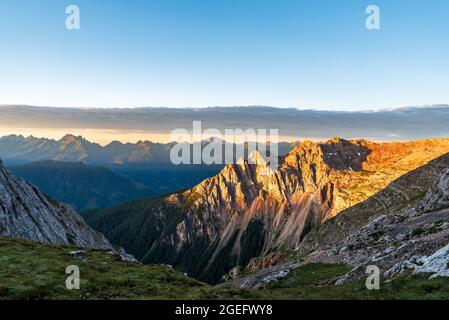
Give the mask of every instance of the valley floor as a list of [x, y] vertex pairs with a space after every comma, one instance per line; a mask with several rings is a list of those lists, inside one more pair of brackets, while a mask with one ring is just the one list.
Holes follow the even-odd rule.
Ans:
[[[434, 280], [406, 275], [391, 282], [381, 284], [381, 289], [372, 291], [366, 289], [363, 282], [338, 286], [325, 284], [327, 281], [347, 272], [347, 267], [339, 265], [312, 264], [293, 271], [286, 277], [270, 284], [264, 290], [246, 290], [227, 287], [217, 288], [190, 278], [166, 266], [158, 265], [146, 265], [124, 262], [117, 256], [103, 251], [85, 250], [87, 259], [81, 260], [70, 255], [70, 252], [79, 249], [67, 246], [45, 245], [35, 242], [0, 237], [0, 299], [28, 300], [45, 299], [66, 299], [73, 300], [96, 299], [247, 299], [417, 299], [449, 299], [449, 278], [439, 278]], [[80, 269], [80, 290], [68, 290], [65, 285], [67, 275], [65, 271], [68, 265], [77, 265]]]

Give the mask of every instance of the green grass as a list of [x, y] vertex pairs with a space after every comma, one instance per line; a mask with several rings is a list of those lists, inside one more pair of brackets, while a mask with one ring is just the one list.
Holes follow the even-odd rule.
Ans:
[[[270, 284], [264, 290], [246, 290], [231, 288], [216, 288], [188, 277], [166, 266], [154, 265], [145, 265], [123, 262], [117, 257], [101, 251], [87, 250], [87, 263], [72, 257], [68, 253], [78, 248], [66, 246], [46, 245], [35, 242], [0, 237], [0, 299], [38, 300], [43, 299], [68, 299], [72, 300], [87, 299], [289, 299], [325, 299], [329, 300], [346, 299], [449, 299], [449, 278], [429, 280], [423, 277], [405, 275], [389, 283], [381, 282], [381, 290], [367, 291], [363, 282], [337, 286], [328, 284], [328, 281], [346, 273], [348, 269], [341, 265], [310, 264], [293, 271], [286, 277]], [[66, 275], [65, 270], [68, 265], [76, 265], [80, 267], [81, 285], [80, 290], [68, 290], [65, 286]]]
[[[190, 278], [165, 266], [150, 266], [123, 262], [117, 257], [101, 251], [87, 250], [87, 263], [70, 256], [69, 252], [77, 249], [72, 247], [63, 246], [43, 245], [35, 242], [0, 238], [0, 299], [160, 299], [201, 299], [208, 298], [211, 287], [205, 284]], [[68, 265], [79, 265], [81, 279], [80, 290], [68, 290], [65, 286], [66, 275], [65, 270]]]

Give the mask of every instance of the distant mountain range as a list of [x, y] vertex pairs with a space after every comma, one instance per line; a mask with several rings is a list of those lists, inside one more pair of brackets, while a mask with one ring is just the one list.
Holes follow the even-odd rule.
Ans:
[[[121, 245], [145, 263], [168, 263], [200, 279], [216, 283], [234, 267], [243, 268], [256, 257], [265, 257], [272, 252], [297, 249], [311, 232], [325, 228], [327, 222], [338, 218], [340, 213], [372, 199], [365, 211], [389, 212], [418, 201], [448, 167], [449, 139], [426, 140], [403, 143], [378, 143], [362, 140], [347, 140], [335, 138], [323, 143], [304, 141], [283, 158], [279, 169], [273, 172], [258, 153], [251, 154], [257, 164], [251, 164], [246, 161], [228, 165], [217, 175], [205, 180], [189, 190], [163, 197], [136, 201], [108, 209], [86, 212], [82, 215], [92, 227], [104, 233], [114, 243]], [[373, 215], [360, 213], [349, 223], [328, 232], [330, 244], [337, 239], [345, 237], [345, 229], [359, 228], [365, 225]], [[402, 176], [415, 171], [424, 166], [423, 171], [418, 171], [414, 179], [399, 180]]]
[[[224, 165], [172, 165], [170, 158], [170, 151], [175, 143], [161, 144], [148, 141], [141, 141], [135, 144], [115, 141], [105, 146], [90, 142], [82, 137], [68, 134], [59, 140], [13, 135], [5, 136], [0, 138], [0, 157], [14, 173], [31, 181], [48, 194], [59, 200], [72, 204], [79, 210], [107, 207], [124, 201], [138, 198], [142, 196], [165, 194], [188, 188], [217, 173], [222, 169]], [[278, 147], [280, 156], [291, 150], [296, 143], [279, 142]], [[209, 141], [203, 141], [198, 143], [204, 147]], [[136, 181], [139, 185], [128, 180]], [[68, 162], [73, 164], [63, 164]]]
[[155, 194], [155, 192], [146, 186], [119, 175], [104, 167], [100, 166], [87, 165], [83, 163], [78, 163], [60, 162], [48, 160], [44, 161], [8, 167], [15, 176], [20, 177], [30, 182], [39, 188], [39, 190], [57, 200], [71, 205], [78, 210], [84, 210], [98, 208], [106, 208], [127, 201]]
[[[61, 139], [57, 140], [44, 138], [26, 137], [19, 135], [13, 135], [5, 136], [0, 138], [0, 157], [8, 164], [19, 164], [37, 161], [48, 160], [72, 162], [83, 162], [89, 164], [93, 164], [109, 166], [156, 165], [171, 165], [170, 152], [175, 143], [160, 144], [149, 141], [142, 141], [135, 143], [123, 143], [114, 141], [105, 146], [90, 142], [82, 137], [68, 134]], [[291, 150], [295, 143], [280, 142], [278, 145], [279, 154], [283, 155]], [[203, 146], [209, 142], [206, 141], [200, 142]]]
[[6, 163], [24, 163], [36, 161], [48, 160], [74, 162], [84, 162], [90, 164], [117, 165], [138, 163], [155, 164], [166, 164], [170, 161], [169, 157], [172, 144], [158, 144], [147, 141], [134, 144], [129, 143], [125, 144], [118, 142], [112, 142], [108, 145], [104, 147], [96, 143], [92, 143], [80, 136], [77, 137], [73, 135], [68, 134], [59, 140], [11, 135], [0, 138], [0, 155]]

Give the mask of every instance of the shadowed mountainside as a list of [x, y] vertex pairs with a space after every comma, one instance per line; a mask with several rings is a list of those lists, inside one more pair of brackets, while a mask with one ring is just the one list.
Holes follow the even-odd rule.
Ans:
[[32, 183], [38, 187], [40, 191], [59, 201], [72, 205], [76, 210], [82, 210], [111, 207], [117, 204], [155, 194], [156, 193], [144, 185], [123, 177], [104, 167], [88, 165], [81, 163], [74, 163], [50, 161], [42, 161], [28, 164], [9, 167], [13, 174], [26, 180]]

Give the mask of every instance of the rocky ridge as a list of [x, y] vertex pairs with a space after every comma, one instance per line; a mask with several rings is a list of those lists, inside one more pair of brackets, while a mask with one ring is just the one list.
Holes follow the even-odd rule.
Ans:
[[55, 244], [63, 244], [106, 250], [116, 251], [106, 238], [101, 234], [91, 229], [75, 211], [71, 207], [50, 199], [41, 193], [32, 185], [21, 179], [14, 178], [4, 167], [0, 160], [0, 236], [34, 240], [44, 243]]

